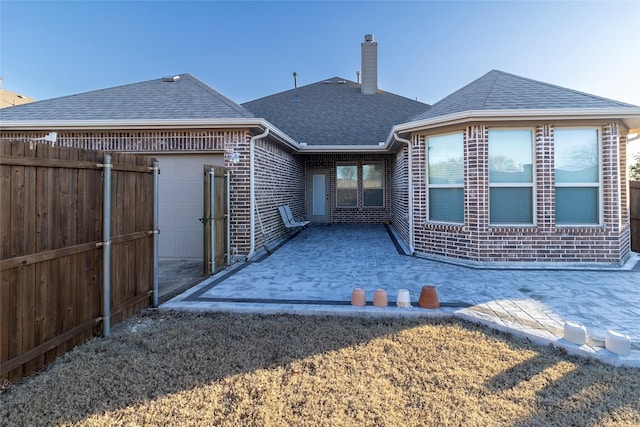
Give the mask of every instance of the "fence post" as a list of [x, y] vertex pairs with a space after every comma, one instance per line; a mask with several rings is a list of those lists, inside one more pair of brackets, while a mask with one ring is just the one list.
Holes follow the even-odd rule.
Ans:
[[210, 207], [211, 211], [210, 216], [210, 235], [211, 243], [210, 247], [211, 251], [211, 275], [215, 274], [216, 267], [215, 262], [215, 248], [216, 244], [215, 237], [215, 229], [216, 225], [215, 220], [216, 213], [215, 208], [215, 171], [213, 167], [211, 167], [209, 172], [210, 188]]
[[111, 223], [111, 156], [105, 153], [103, 163], [103, 254], [103, 335], [107, 337], [110, 333], [110, 323], [111, 273], [110, 269], [111, 261], [110, 247], [111, 233], [110, 227]]
[[153, 164], [153, 185], [154, 189], [153, 226], [153, 233], [154, 231], [153, 240], [154, 249], [153, 260], [154, 265], [153, 268], [153, 305], [157, 308], [159, 304], [159, 294], [158, 296], [159, 289], [158, 285], [159, 271], [158, 259], [159, 249], [159, 241], [158, 237], [159, 229], [159, 202], [158, 198], [159, 192], [159, 164], [157, 160]]
[[231, 265], [231, 257], [230, 234], [230, 186], [231, 170], [227, 170], [225, 174], [226, 180], [226, 210], [225, 214], [226, 224], [226, 241], [227, 261], [227, 265]]

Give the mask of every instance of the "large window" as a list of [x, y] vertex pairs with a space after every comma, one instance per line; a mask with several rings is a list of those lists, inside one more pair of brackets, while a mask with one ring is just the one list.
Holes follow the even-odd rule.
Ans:
[[336, 184], [337, 192], [337, 207], [357, 207], [358, 175], [358, 170], [357, 165], [337, 165], [337, 172]]
[[[358, 199], [359, 193], [361, 190], [360, 201], [362, 207], [384, 207], [384, 170], [385, 172], [384, 162], [364, 162], [361, 166], [361, 175], [357, 164], [342, 164], [337, 165], [336, 174], [336, 207], [358, 207]], [[362, 182], [360, 186], [360, 179]]]
[[364, 163], [362, 167], [363, 185], [363, 207], [384, 207], [384, 162], [377, 162], [375, 163]]
[[531, 129], [489, 129], [489, 174], [490, 224], [532, 224], [534, 207], [533, 202], [533, 141]]
[[600, 174], [599, 133], [597, 128], [556, 128], [554, 132], [555, 144], [554, 148], [555, 156], [555, 176], [556, 186], [555, 191], [556, 225], [597, 225], [600, 221]]
[[457, 223], [464, 223], [464, 167], [463, 136], [462, 132], [444, 135], [428, 137], [427, 163], [428, 171], [428, 201], [429, 221], [435, 221]]

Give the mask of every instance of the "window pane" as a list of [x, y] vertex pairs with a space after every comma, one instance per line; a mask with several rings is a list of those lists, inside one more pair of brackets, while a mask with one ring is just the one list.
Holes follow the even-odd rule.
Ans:
[[337, 166], [337, 188], [357, 188], [357, 166], [353, 165], [346, 165], [341, 166]]
[[556, 198], [556, 224], [569, 224], [573, 225], [582, 224], [598, 224], [598, 188], [594, 187], [557, 187], [555, 192]]
[[555, 145], [555, 178], [557, 183], [572, 183], [599, 182], [598, 129], [557, 129], [554, 131]]
[[429, 188], [429, 219], [433, 221], [455, 222], [464, 223], [464, 192], [463, 188]]
[[490, 223], [517, 224], [533, 224], [533, 210], [532, 189], [527, 187], [523, 188], [506, 188], [494, 187], [490, 189]]
[[363, 164], [363, 188], [383, 188], [384, 174], [384, 168], [382, 163], [376, 163], [372, 164]]
[[463, 184], [463, 170], [464, 165], [463, 154], [463, 136], [461, 132], [454, 134], [429, 137], [428, 144], [428, 176], [429, 184]]
[[363, 189], [363, 205], [367, 207], [380, 207], [384, 206], [384, 193], [383, 189]]
[[519, 129], [517, 130], [489, 130], [489, 178], [491, 183], [532, 183], [532, 166], [533, 162], [532, 139], [532, 131], [529, 129]]
[[357, 188], [351, 189], [337, 189], [337, 207], [357, 207]]

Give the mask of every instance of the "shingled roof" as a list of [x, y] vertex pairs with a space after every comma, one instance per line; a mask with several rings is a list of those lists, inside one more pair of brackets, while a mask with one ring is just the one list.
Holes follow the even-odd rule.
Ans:
[[189, 74], [181, 74], [175, 77], [162, 78], [105, 89], [34, 102], [29, 104], [0, 109], [0, 120], [73, 120], [77, 121], [88, 120], [151, 120], [250, 118], [255, 117], [249, 111]]
[[265, 119], [300, 143], [305, 143], [310, 146], [315, 145], [375, 145], [386, 140], [391, 128], [396, 124], [405, 122], [415, 115], [428, 109], [429, 105], [380, 90], [375, 94], [368, 95], [362, 94], [360, 84], [338, 77], [332, 78], [241, 104], [257, 116]]
[[600, 97], [496, 70], [493, 70], [434, 104], [432, 108], [414, 117], [412, 121], [427, 119], [465, 111], [494, 110], [526, 110], [600, 108], [634, 107], [633, 105]]

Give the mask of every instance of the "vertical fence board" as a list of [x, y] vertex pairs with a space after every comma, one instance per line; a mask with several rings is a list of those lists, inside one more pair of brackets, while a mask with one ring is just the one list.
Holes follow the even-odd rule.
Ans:
[[12, 356], [10, 353], [10, 345], [9, 338], [11, 329], [10, 326], [12, 312], [10, 294], [11, 283], [9, 272], [3, 272], [0, 275], [0, 361], [8, 361]]

